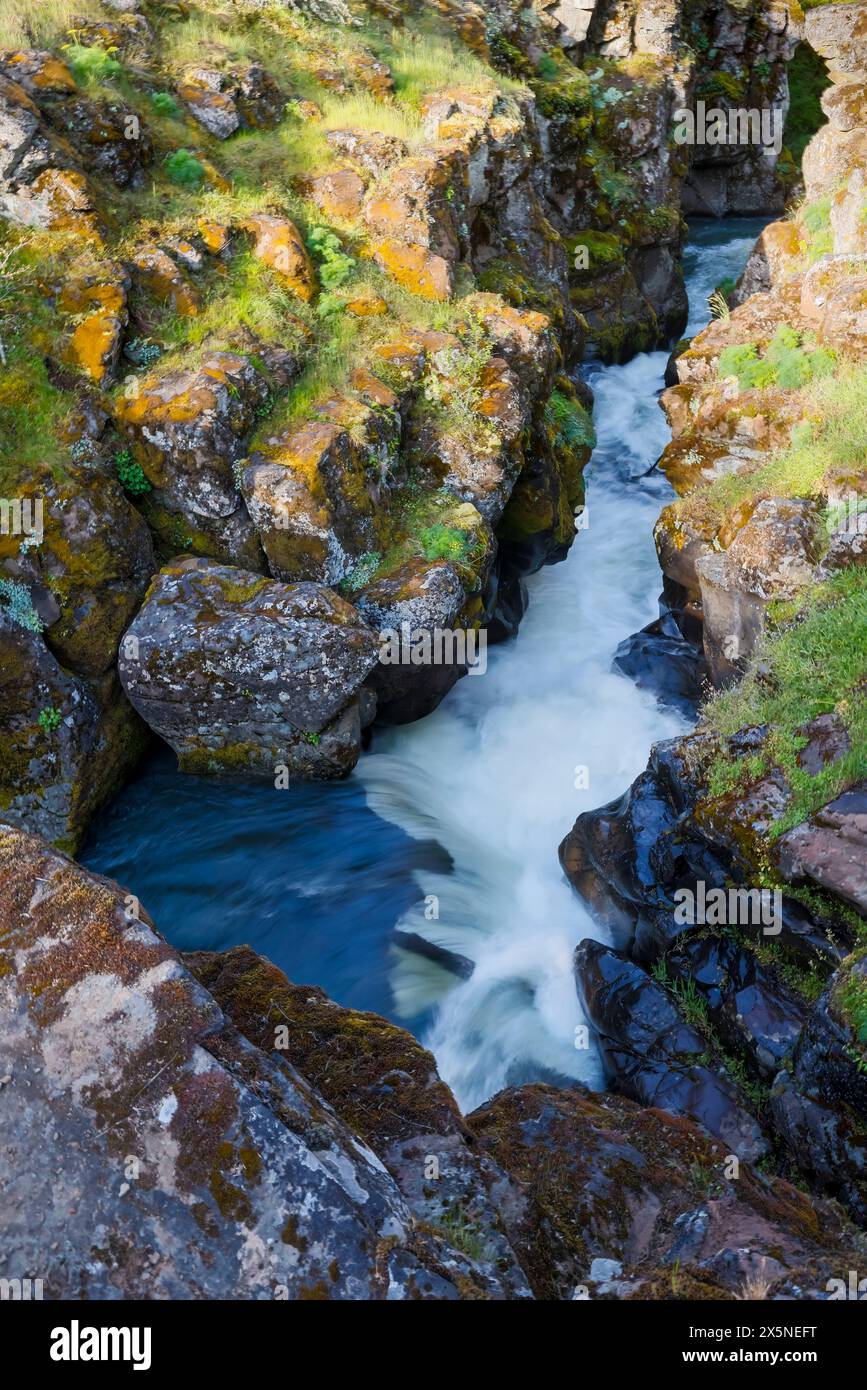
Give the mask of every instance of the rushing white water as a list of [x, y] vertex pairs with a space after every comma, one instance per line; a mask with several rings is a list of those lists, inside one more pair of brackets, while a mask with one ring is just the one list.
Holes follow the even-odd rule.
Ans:
[[[653, 522], [671, 493], [663, 477], [650, 471], [670, 436], [658, 402], [667, 354], [641, 354], [623, 367], [590, 367], [598, 444], [586, 474], [589, 526], [579, 534], [566, 561], [530, 579], [530, 606], [516, 640], [489, 651], [486, 674], [463, 679], [433, 715], [382, 736], [358, 768], [372, 809], [416, 837], [435, 840], [452, 855], [452, 872], [418, 872], [419, 902], [397, 925], [470, 958], [476, 964], [470, 980], [460, 981], [409, 952], [398, 951], [391, 981], [398, 1012], [409, 1018], [434, 1001], [439, 1005], [425, 1041], [435, 1055], [440, 1071], [466, 1110], [479, 1104], [505, 1085], [533, 1078], [576, 1078], [594, 1087], [602, 1082], [596, 1051], [575, 1046], [575, 1029], [582, 1021], [570, 964], [574, 947], [583, 936], [604, 936], [562, 875], [556, 849], [578, 814], [620, 795], [644, 766], [652, 743], [681, 731], [683, 722], [610, 668], [618, 642], [656, 617], [660, 579], [652, 537]], [[724, 275], [739, 273], [756, 233], [751, 225], [739, 236], [719, 225], [702, 229], [686, 255], [692, 333], [707, 320], [706, 295]]]

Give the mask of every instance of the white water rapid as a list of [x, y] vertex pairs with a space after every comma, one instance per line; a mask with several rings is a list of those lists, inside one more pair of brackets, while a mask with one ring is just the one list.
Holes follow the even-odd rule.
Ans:
[[[596, 1050], [575, 1048], [575, 1029], [582, 1021], [571, 970], [572, 951], [582, 936], [604, 936], [564, 878], [557, 857], [558, 844], [579, 813], [619, 796], [645, 765], [651, 744], [683, 730], [683, 722], [610, 668], [619, 641], [655, 618], [661, 582], [651, 533], [657, 514], [672, 494], [663, 476], [650, 471], [670, 436], [658, 403], [667, 353], [640, 354], [625, 366], [589, 366], [586, 375], [594, 391], [598, 444], [586, 473], [589, 526], [578, 534], [567, 560], [529, 579], [530, 605], [515, 641], [489, 650], [486, 674], [463, 679], [431, 717], [378, 736], [375, 749], [357, 768], [373, 810], [418, 838], [435, 840], [452, 856], [451, 872], [418, 872], [419, 902], [397, 925], [470, 958], [476, 966], [469, 980], [459, 980], [414, 954], [397, 950], [391, 982], [398, 1012], [408, 1018], [435, 1002], [435, 1017], [424, 1039], [465, 1111], [477, 1106], [505, 1085], [533, 1079], [574, 1078], [599, 1087], [602, 1077]], [[739, 274], [757, 232], [757, 224], [698, 225], [685, 257], [693, 334], [708, 320], [707, 295], [724, 276]], [[576, 788], [576, 767], [589, 770], [589, 788]]]

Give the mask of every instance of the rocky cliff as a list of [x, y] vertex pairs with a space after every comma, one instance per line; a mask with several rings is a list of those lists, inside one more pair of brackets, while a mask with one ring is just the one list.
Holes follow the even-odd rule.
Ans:
[[[864, 703], [867, 674], [864, 393], [867, 346], [864, 172], [867, 9], [857, 4], [816, 8], [806, 17], [806, 40], [825, 59], [832, 82], [821, 98], [828, 121], [804, 152], [804, 201], [764, 231], [737, 287], [718, 306], [718, 317], [674, 362], [676, 380], [661, 398], [674, 435], [659, 464], [680, 495], [660, 516], [656, 537], [675, 656], [701, 647], [709, 683], [695, 734], [654, 748], [647, 769], [620, 801], [581, 817], [561, 847], [563, 867], [576, 888], [610, 924], [616, 950], [583, 943], [576, 958], [577, 983], [617, 1090], [646, 1101], [660, 1097], [722, 1132], [759, 1142], [777, 1167], [840, 1199], [861, 1223], [867, 1215], [864, 1167], [867, 1139], [865, 949], [867, 945], [867, 764]], [[710, 890], [722, 895], [712, 910], [689, 916], [681, 909]]]
[[[150, 0], [21, 1], [0, 40], [0, 493], [0, 1010], [4, 1277], [43, 1276], [50, 1297], [449, 1299], [824, 1296], [828, 1278], [864, 1258], [865, 1089], [863, 664], [850, 656], [865, 628], [860, 541], [839, 510], [862, 480], [863, 216], [863, 4], [810, 11], [760, 0], [561, 3], [297, 5]], [[567, 874], [612, 929], [612, 946], [579, 946], [576, 983], [618, 1095], [525, 1085], [463, 1117], [425, 1049], [384, 1020], [343, 1009], [246, 950], [179, 957], [129, 890], [87, 874], [67, 857], [155, 737], [174, 748], [182, 771], [211, 776], [338, 778], [355, 766], [367, 727], [426, 715], [467, 669], [463, 655], [436, 666], [381, 662], [381, 639], [393, 631], [513, 634], [525, 606], [522, 576], [567, 553], [593, 441], [590, 395], [575, 372], [586, 351], [612, 362], [677, 339], [687, 319], [680, 259], [687, 211], [781, 213], [800, 185], [796, 145], [715, 149], [674, 139], [679, 110], [763, 108], [793, 132], [787, 68], [803, 41], [827, 62], [826, 125], [804, 154], [805, 202], [767, 231], [719, 319], [680, 355], [665, 403], [675, 437], [661, 464], [680, 495], [658, 524], [668, 655], [721, 687], [694, 737], [660, 749], [623, 802], [581, 819], [563, 849]], [[772, 947], [730, 932], [680, 930], [672, 895], [699, 882], [781, 890], [782, 926]]]

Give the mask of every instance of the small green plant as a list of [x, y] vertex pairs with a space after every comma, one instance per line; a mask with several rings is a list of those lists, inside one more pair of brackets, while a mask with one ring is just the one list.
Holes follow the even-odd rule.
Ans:
[[550, 54], [544, 54], [539, 60], [536, 66], [536, 71], [540, 79], [546, 82], [553, 82], [557, 81], [560, 71], [559, 66], [555, 58]]
[[204, 180], [205, 174], [204, 166], [190, 151], [184, 148], [180, 148], [166, 156], [165, 165], [168, 176], [172, 182], [180, 186], [192, 188], [200, 186]]
[[475, 1224], [460, 1205], [453, 1211], [447, 1214], [442, 1221], [439, 1228], [452, 1246], [474, 1260], [484, 1260], [486, 1253], [485, 1243]]
[[545, 407], [545, 417], [548, 424], [555, 430], [560, 442], [568, 448], [594, 448], [597, 441], [591, 418], [586, 410], [580, 404], [556, 389], [551, 395]]
[[461, 562], [466, 556], [468, 545], [466, 532], [439, 523], [420, 529], [418, 539], [424, 557], [429, 560], [443, 559]]
[[34, 609], [29, 591], [25, 583], [0, 576], [0, 596], [7, 601], [4, 610], [10, 619], [19, 626], [34, 633], [42, 633], [44, 624]]
[[320, 282], [326, 291], [333, 291], [343, 285], [351, 276], [356, 266], [355, 259], [343, 251], [341, 243], [336, 234], [324, 225], [313, 226], [308, 232], [307, 244], [318, 266]]
[[152, 107], [157, 115], [175, 118], [181, 116], [181, 111], [174, 97], [168, 92], [152, 92], [150, 98]]
[[302, 736], [302, 740], [311, 746], [316, 747], [320, 744], [321, 738], [321, 734], [310, 731], [303, 731]]
[[122, 65], [112, 55], [112, 51], [96, 45], [87, 46], [74, 43], [64, 46], [64, 50], [67, 62], [77, 83], [81, 85], [101, 84], [119, 76], [123, 72]]
[[784, 323], [777, 331], [761, 357], [755, 344], [736, 344], [725, 348], [719, 358], [718, 373], [721, 378], [736, 376], [741, 390], [760, 389], [776, 384], [786, 390], [798, 389], [814, 379], [825, 376], [832, 372], [836, 363], [836, 357], [832, 350], [822, 347], [810, 349], [803, 347], [799, 332]]
[[50, 706], [42, 708], [37, 721], [39, 726], [45, 734], [49, 734], [58, 728], [63, 719], [60, 711]]
[[151, 485], [145, 476], [141, 466], [133, 459], [130, 450], [126, 449], [116, 454], [114, 460], [118, 480], [127, 492], [134, 496], [141, 495], [151, 491]]
[[351, 569], [336, 586], [341, 594], [353, 594], [358, 592], [366, 586], [373, 577], [381, 562], [382, 556], [380, 552], [367, 552], [360, 556]]

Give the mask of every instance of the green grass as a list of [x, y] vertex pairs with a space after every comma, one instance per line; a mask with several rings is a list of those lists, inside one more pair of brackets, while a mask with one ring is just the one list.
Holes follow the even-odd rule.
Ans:
[[[857, 567], [840, 572], [827, 582], [808, 591], [795, 607], [789, 606], [787, 620], [763, 638], [740, 685], [716, 694], [703, 710], [703, 721], [723, 739], [746, 727], [766, 724], [772, 727], [762, 750], [748, 759], [732, 759], [724, 749], [714, 758], [709, 775], [709, 793], [714, 799], [761, 776], [775, 766], [781, 768], [792, 791], [792, 802], [784, 815], [768, 831], [772, 839], [800, 822], [867, 773], [867, 572]], [[812, 776], [798, 765], [797, 754], [808, 740], [797, 730], [820, 714], [835, 712], [849, 734], [851, 751]]]
[[822, 347], [807, 347], [802, 344], [801, 335], [789, 325], [781, 324], [761, 357], [755, 344], [736, 344], [723, 349], [718, 362], [718, 376], [723, 379], [735, 374], [741, 390], [774, 386], [789, 390], [799, 389], [815, 378], [829, 375], [834, 369], [836, 357], [832, 350]]
[[815, 381], [802, 391], [802, 419], [793, 429], [790, 447], [777, 452], [765, 463], [751, 472], [725, 476], [707, 485], [695, 488], [675, 505], [679, 516], [700, 515], [721, 521], [722, 517], [745, 500], [762, 497], [823, 497], [829, 478], [863, 475], [867, 463], [867, 367], [846, 364], [834, 375]]

